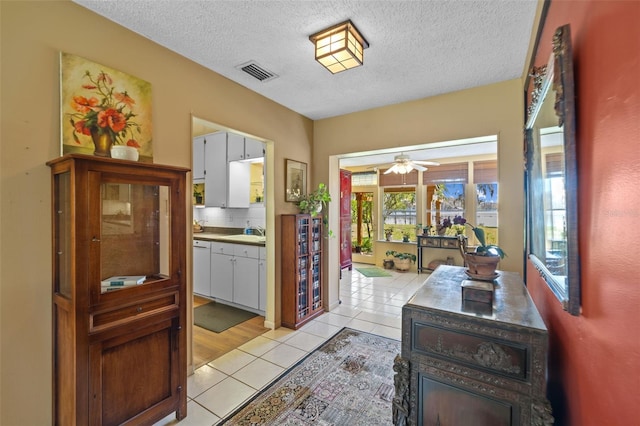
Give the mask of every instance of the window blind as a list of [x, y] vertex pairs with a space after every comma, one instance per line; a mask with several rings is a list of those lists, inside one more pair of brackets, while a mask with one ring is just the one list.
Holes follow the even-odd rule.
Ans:
[[473, 161], [473, 168], [474, 172], [473, 179], [475, 184], [492, 183], [498, 182], [497, 160], [487, 160], [485, 161]]
[[430, 166], [427, 171], [423, 172], [423, 184], [434, 184], [451, 182], [462, 183], [468, 183], [468, 162], [458, 163], [442, 164], [439, 166]]
[[564, 175], [564, 153], [560, 152], [558, 153], [550, 153], [545, 156], [546, 177], [556, 177]]

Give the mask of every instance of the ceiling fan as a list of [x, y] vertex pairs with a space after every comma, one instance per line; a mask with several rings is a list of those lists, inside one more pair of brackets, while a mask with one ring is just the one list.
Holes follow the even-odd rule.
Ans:
[[384, 174], [394, 173], [399, 174], [405, 174], [410, 172], [414, 169], [421, 171], [426, 171], [428, 168], [423, 166], [437, 166], [441, 165], [438, 162], [430, 161], [411, 160], [409, 156], [402, 153], [394, 157], [394, 163], [389, 169], [384, 172]]

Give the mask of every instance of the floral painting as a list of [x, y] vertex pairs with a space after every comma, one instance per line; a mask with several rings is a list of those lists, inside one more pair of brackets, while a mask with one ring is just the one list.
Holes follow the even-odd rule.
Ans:
[[151, 106], [151, 87], [150, 83], [122, 72], [61, 51], [60, 61], [61, 67], [61, 126], [62, 154], [71, 153], [81, 153], [108, 157], [110, 145], [124, 145], [137, 148], [141, 161], [152, 162], [153, 157]]

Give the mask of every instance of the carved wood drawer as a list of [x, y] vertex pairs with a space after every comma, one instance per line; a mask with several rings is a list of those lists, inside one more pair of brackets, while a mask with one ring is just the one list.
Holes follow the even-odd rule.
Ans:
[[412, 349], [429, 355], [464, 364], [470, 367], [522, 380], [529, 380], [527, 366], [529, 351], [527, 347], [510, 342], [501, 341], [484, 336], [448, 330], [418, 322], [413, 323]]
[[178, 310], [178, 292], [173, 292], [148, 299], [140, 300], [125, 306], [119, 306], [114, 309], [97, 312], [90, 314], [90, 332], [100, 331], [110, 327], [114, 327], [127, 322], [154, 315], [171, 310]]
[[459, 247], [459, 241], [456, 239], [450, 239], [446, 238], [448, 239], [442, 239], [441, 244], [442, 244], [442, 248], [455, 249]]
[[424, 245], [427, 247], [440, 247], [441, 243], [441, 239], [440, 238], [430, 237], [426, 237], [424, 240]]

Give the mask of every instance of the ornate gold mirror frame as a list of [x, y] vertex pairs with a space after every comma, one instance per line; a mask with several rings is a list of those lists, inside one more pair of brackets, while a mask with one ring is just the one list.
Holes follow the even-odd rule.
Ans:
[[553, 38], [553, 52], [548, 64], [539, 67], [533, 66], [530, 75], [534, 80], [527, 111], [527, 122], [525, 130], [526, 148], [525, 152], [527, 197], [526, 216], [526, 250], [528, 257], [565, 309], [573, 315], [580, 315], [580, 270], [578, 244], [578, 191], [575, 131], [575, 110], [572, 50], [569, 24], [557, 28]]

